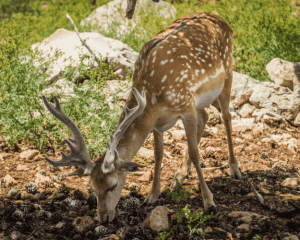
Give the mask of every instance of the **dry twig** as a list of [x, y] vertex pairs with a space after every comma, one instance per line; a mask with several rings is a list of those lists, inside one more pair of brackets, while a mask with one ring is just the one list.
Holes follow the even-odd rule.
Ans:
[[67, 18], [70, 20], [79, 38], [81, 42], [88, 50], [92, 55], [93, 59], [92, 67], [94, 65], [94, 61], [95, 61], [99, 64], [97, 65], [100, 66], [100, 62], [99, 61], [95, 56], [94, 52], [91, 49], [86, 43], [80, 36], [79, 32], [74, 22], [70, 16], [69, 17], [68, 13], [66, 13]]

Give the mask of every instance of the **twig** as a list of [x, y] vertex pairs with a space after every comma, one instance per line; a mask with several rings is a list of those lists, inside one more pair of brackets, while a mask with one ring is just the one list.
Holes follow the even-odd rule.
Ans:
[[93, 65], [95, 60], [96, 61], [100, 67], [100, 63], [99, 61], [95, 56], [94, 52], [91, 49], [86, 43], [80, 36], [79, 32], [74, 22], [70, 16], [69, 17], [68, 13], [66, 13], [67, 18], [70, 20], [79, 38], [81, 42], [88, 50], [92, 55], [93, 59], [93, 61], [92, 65]]
[[220, 169], [224, 168], [228, 166], [228, 163], [227, 163], [223, 165], [218, 167], [204, 168], [203, 169], [209, 170]]
[[31, 238], [37, 229], [37, 225], [34, 230], [32, 230], [34, 231], [30, 233], [26, 238], [27, 239]]
[[251, 187], [256, 197], [259, 201], [264, 207], [266, 206], [263, 198], [262, 197], [257, 191], [250, 180], [249, 179], [246, 173], [245, 173], [247, 180]]

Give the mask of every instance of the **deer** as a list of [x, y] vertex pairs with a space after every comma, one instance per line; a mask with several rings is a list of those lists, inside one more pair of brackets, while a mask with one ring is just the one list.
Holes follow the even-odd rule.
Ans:
[[[198, 147], [208, 116], [204, 108], [208, 106], [217, 100], [220, 107], [224, 124], [226, 129], [229, 157], [230, 177], [236, 179], [241, 179], [241, 173], [233, 149], [232, 138], [231, 115], [229, 111], [230, 96], [233, 74], [233, 32], [229, 24], [220, 17], [209, 13], [203, 12], [182, 16], [156, 35], [143, 46], [135, 63], [131, 90], [121, 114], [115, 131], [110, 137], [106, 152], [93, 162], [90, 158], [82, 134], [76, 125], [62, 110], [58, 99], [54, 96], [55, 108], [43, 95], [43, 100], [46, 107], [53, 115], [71, 130], [73, 138], [64, 139], [71, 151], [69, 155], [61, 151], [61, 160], [55, 160], [45, 157], [46, 161], [55, 166], [79, 166], [76, 170], [68, 175], [89, 176], [88, 184], [95, 194], [97, 199], [97, 215], [100, 223], [111, 222], [116, 214], [116, 206], [121, 196], [128, 172], [136, 171], [144, 166], [131, 161], [143, 144], [149, 134], [153, 131], [155, 167], [151, 191], [142, 204], [150, 205], [156, 202], [160, 195], [160, 181], [161, 165], [163, 157], [163, 133], [175, 125], [176, 121], [181, 119], [185, 129], [188, 147], [180, 167], [174, 178], [181, 184], [188, 177], [192, 162], [196, 170], [198, 177], [205, 211], [217, 210], [212, 194], [207, 185], [200, 164], [199, 151]], [[176, 187], [176, 180], [170, 186]]]

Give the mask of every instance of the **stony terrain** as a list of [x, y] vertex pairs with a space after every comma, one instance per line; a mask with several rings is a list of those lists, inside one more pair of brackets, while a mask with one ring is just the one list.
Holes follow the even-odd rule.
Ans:
[[[15, 149], [9, 151], [2, 142], [0, 150], [0, 229], [3, 236], [12, 237], [2, 239], [18, 239], [18, 232], [29, 239], [89, 239], [95, 239], [112, 236], [106, 239], [155, 239], [159, 237], [156, 231], [146, 227], [142, 224], [150, 212], [158, 206], [167, 207], [168, 224], [175, 232], [169, 235], [167, 239], [189, 239], [189, 233], [186, 220], [177, 226], [176, 211], [179, 207], [164, 190], [173, 182], [173, 177], [180, 165], [186, 148], [186, 141], [181, 123], [177, 123], [175, 127], [164, 133], [164, 155], [161, 178], [161, 188], [162, 194], [159, 200], [152, 207], [145, 207], [140, 205], [151, 189], [154, 168], [153, 147], [153, 137], [151, 133], [134, 161], [147, 165], [143, 172], [129, 173], [127, 179], [127, 183], [122, 193], [122, 197], [117, 207], [118, 216], [113, 222], [95, 230], [99, 224], [96, 217], [96, 210], [95, 199], [89, 192], [87, 187], [88, 177], [65, 177], [65, 175], [73, 171], [74, 167], [52, 168], [44, 159], [44, 155], [56, 159], [60, 158], [59, 148], [53, 153], [40, 153], [36, 150], [30, 149], [20, 143]], [[204, 230], [205, 239], [252, 239], [256, 234], [262, 239], [298, 239], [300, 235], [300, 211], [292, 206], [300, 206], [300, 196], [299, 129], [288, 124], [281, 128], [271, 127], [265, 124], [258, 124], [248, 127], [240, 127], [236, 121], [233, 127], [234, 150], [239, 162], [243, 177], [241, 181], [231, 179], [228, 174], [229, 168], [213, 169], [227, 163], [228, 154], [225, 130], [223, 124], [217, 124], [205, 130], [199, 146], [205, 177], [218, 205], [218, 213], [204, 223], [198, 226]], [[184, 202], [192, 212], [199, 212], [203, 210], [203, 204], [194, 167], [192, 167], [189, 179], [185, 180], [183, 189], [191, 189], [193, 195]], [[252, 181], [255, 188], [263, 197], [265, 204], [260, 204], [249, 184], [247, 177]], [[18, 209], [24, 214], [20, 217], [17, 213], [12, 217], [13, 212]], [[35, 193], [35, 185], [30, 186], [24, 185], [30, 182], [36, 183], [37, 188]], [[194, 234], [191, 239], [201, 239], [200, 235]]]

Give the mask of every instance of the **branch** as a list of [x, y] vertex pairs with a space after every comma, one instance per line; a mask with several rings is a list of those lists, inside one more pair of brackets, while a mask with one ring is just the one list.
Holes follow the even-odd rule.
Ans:
[[79, 32], [74, 22], [70, 16], [69, 17], [68, 13], [66, 13], [67, 18], [70, 20], [79, 38], [81, 42], [88, 50], [92, 55], [93, 59], [92, 67], [94, 65], [94, 61], [95, 61], [99, 64], [97, 65], [100, 66], [100, 63], [98, 59], [97, 60], [93, 51], [91, 49], [81, 37], [80, 38]]
[[204, 168], [203, 169], [204, 171], [205, 169], [208, 170], [221, 169], [227, 167], [228, 165], [228, 163], [227, 163], [223, 165], [218, 167]]
[[127, 0], [126, 16], [127, 19], [132, 19], [135, 9], [136, 4], [136, 0]]

